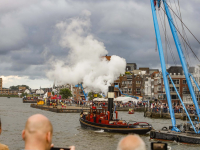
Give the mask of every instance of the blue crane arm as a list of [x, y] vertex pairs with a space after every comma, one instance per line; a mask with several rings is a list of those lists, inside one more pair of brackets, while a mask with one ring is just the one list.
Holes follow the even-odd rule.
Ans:
[[134, 98], [139, 99], [139, 97], [131, 95], [125, 94], [122, 92], [118, 85], [115, 85], [115, 88], [118, 88], [121, 94], [121, 95], [125, 95], [129, 97], [133, 97]]
[[74, 86], [77, 87], [81, 87], [82, 90], [85, 97], [86, 102], [87, 100], [88, 93], [85, 93], [84, 89], [83, 88], [82, 84], [78, 84]]
[[163, 51], [161, 39], [160, 34], [159, 27], [156, 14], [156, 9], [154, 4], [154, 0], [150, 0], [152, 12], [154, 26], [156, 37], [158, 48], [159, 54], [161, 65], [162, 72], [164, 83], [166, 95], [170, 113], [172, 124], [172, 131], [180, 132], [180, 131], [176, 126], [176, 122], [173, 108], [172, 107], [171, 98], [170, 93], [168, 80], [167, 76], [168, 74], [166, 70], [165, 60]]
[[184, 72], [187, 83], [192, 99], [195, 106], [196, 111], [199, 118], [200, 118], [199, 109], [197, 101], [193, 87], [189, 76], [191, 74], [189, 74], [185, 59], [184, 55], [182, 51], [181, 45], [178, 37], [176, 29], [174, 25], [174, 23], [167, 5], [166, 0], [163, 0], [163, 2], [165, 9], [168, 20], [170, 27], [174, 40], [178, 53]]

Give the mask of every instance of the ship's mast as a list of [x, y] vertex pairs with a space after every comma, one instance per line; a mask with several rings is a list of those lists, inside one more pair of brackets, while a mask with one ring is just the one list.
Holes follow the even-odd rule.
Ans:
[[158, 48], [159, 54], [161, 65], [162, 73], [164, 82], [165, 90], [167, 98], [169, 108], [172, 124], [172, 130], [177, 132], [181, 131], [176, 127], [176, 122], [173, 108], [172, 107], [170, 92], [169, 88], [168, 77], [167, 79], [168, 72], [166, 70], [165, 60], [163, 50], [161, 39], [158, 23], [156, 13], [156, 8], [155, 8], [156, 6], [154, 2], [156, 1], [154, 0], [150, 0], [151, 4], [153, 18], [154, 26], [156, 37]]
[[184, 55], [182, 51], [181, 45], [178, 37], [176, 29], [174, 25], [173, 20], [171, 16], [170, 12], [168, 8], [168, 6], [166, 2], [166, 0], [163, 0], [163, 2], [165, 9], [168, 20], [170, 27], [174, 40], [178, 53], [182, 66], [188, 86], [188, 87], [190, 91], [191, 96], [194, 103], [197, 114], [200, 119], [199, 109], [197, 101], [195, 94], [190, 78], [190, 74], [189, 74], [185, 59]]
[[[188, 117], [193, 128], [195, 132], [196, 133], [200, 133], [200, 130], [198, 131], [197, 132], [185, 107], [183, 102], [176, 88], [170, 75], [166, 71], [165, 61], [164, 56], [161, 39], [159, 29], [156, 13], [156, 6], [157, 4], [159, 8], [160, 6], [161, 0], [150, 0], [151, 4], [153, 19], [156, 36], [158, 47], [159, 54], [161, 65], [163, 77], [165, 88], [168, 104], [171, 118], [172, 124], [172, 130], [177, 132], [181, 132], [180, 131], [176, 126], [176, 123], [174, 113], [174, 111], [172, 107], [171, 96], [170, 97], [169, 85], [167, 77], [168, 75], [170, 79], [179, 98]], [[185, 76], [188, 86], [191, 95], [195, 106], [198, 117], [200, 118], [199, 109], [198, 104], [196, 99], [195, 94], [190, 78], [191, 75], [189, 74], [185, 59], [177, 33], [176, 29], [173, 22], [170, 12], [168, 8], [168, 3], [167, 5], [166, 0], [162, 0], [165, 8], [166, 13], [170, 27], [174, 40], [179, 56]]]

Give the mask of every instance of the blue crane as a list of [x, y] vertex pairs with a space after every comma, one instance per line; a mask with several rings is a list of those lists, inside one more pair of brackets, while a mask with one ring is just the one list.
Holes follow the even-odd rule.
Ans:
[[114, 87], [119, 89], [119, 90], [121, 94], [122, 95], [123, 95], [134, 98], [139, 99], [139, 97], [131, 95], [125, 94], [121, 91], [118, 85], [115, 85]]
[[[181, 131], [177, 128], [176, 123], [174, 112], [172, 105], [169, 87], [168, 78], [170, 79], [184, 109], [186, 113], [195, 132], [196, 133], [200, 133], [200, 129], [199, 131], [196, 131], [196, 129], [194, 126], [193, 122], [192, 122], [190, 117], [180, 96], [177, 89], [176, 88], [170, 75], [166, 70], [165, 60], [163, 51], [161, 39], [160, 34], [159, 27], [156, 14], [156, 6], [157, 4], [159, 8], [160, 6], [161, 0], [150, 0], [151, 4], [152, 14], [153, 18], [154, 26], [156, 37], [158, 48], [160, 60], [161, 64], [162, 72], [164, 83], [167, 99], [168, 104], [171, 118], [172, 124], [172, 131], [180, 132]], [[182, 51], [181, 45], [178, 37], [176, 29], [174, 25], [173, 20], [171, 16], [170, 12], [168, 8], [168, 3], [167, 5], [166, 0], [162, 0], [164, 5], [166, 14], [168, 19], [169, 24], [173, 37], [178, 53], [182, 66], [188, 86], [189, 89], [195, 106], [198, 117], [200, 118], [199, 110], [197, 101], [195, 95], [194, 89], [193, 89], [190, 77], [196, 82], [192, 76], [188, 71], [184, 55]], [[198, 85], [196, 84], [198, 88], [199, 89]]]
[[82, 84], [78, 84], [74, 86], [78, 88], [80, 87], [82, 90], [85, 97], [86, 102], [88, 100], [87, 96], [88, 98], [88, 93], [85, 93], [84, 89], [83, 88]]

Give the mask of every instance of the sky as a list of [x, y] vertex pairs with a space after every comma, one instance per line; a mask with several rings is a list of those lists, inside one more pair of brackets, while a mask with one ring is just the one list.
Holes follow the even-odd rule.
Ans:
[[[23, 84], [27, 85], [33, 89], [43, 87], [52, 87], [54, 81], [56, 80], [60, 85], [71, 81], [72, 77], [71, 73], [78, 75], [90, 74], [77, 79], [77, 83], [92, 77], [97, 69], [102, 68], [109, 70], [112, 67], [119, 67], [119, 63], [101, 64], [97, 63], [97, 56], [101, 56], [106, 55], [110, 56], [114, 55], [119, 59], [114, 62], [121, 62], [122, 66], [120, 66], [119, 71], [113, 69], [106, 77], [102, 77], [102, 81], [113, 75], [112, 80], [123, 70], [124, 62], [131, 63], [136, 63], [138, 68], [143, 67], [156, 68], [160, 69], [160, 63], [158, 51], [156, 48], [156, 40], [150, 3], [150, 0], [27, 0], [7, 0], [1, 2], [0, 9], [0, 75], [3, 79], [3, 87], [7, 88], [14, 85], [19, 85]], [[179, 2], [182, 18], [184, 23], [188, 27], [198, 40], [200, 40], [200, 0], [182, 0]], [[164, 15], [161, 8], [157, 13], [163, 45], [167, 66], [180, 65], [180, 63], [167, 22], [166, 21], [167, 31], [167, 36], [170, 42], [172, 53], [169, 48], [165, 49], [165, 35], [163, 31], [162, 24], [164, 27]], [[190, 45], [197, 56], [200, 57], [200, 44], [193, 38], [189, 32], [185, 29]], [[194, 66], [199, 63], [190, 50], [185, 52], [185, 56], [189, 65]], [[176, 13], [178, 6], [177, 0], [166, 0]], [[74, 70], [78, 66], [82, 69], [77, 72]], [[183, 31], [177, 18], [180, 31]], [[95, 78], [92, 82], [97, 82], [95, 73]], [[93, 66], [88, 71], [88, 66]], [[75, 50], [82, 50], [80, 53]], [[86, 62], [84, 61], [92, 59], [91, 61]], [[69, 77], [67, 71], [71, 75]]]

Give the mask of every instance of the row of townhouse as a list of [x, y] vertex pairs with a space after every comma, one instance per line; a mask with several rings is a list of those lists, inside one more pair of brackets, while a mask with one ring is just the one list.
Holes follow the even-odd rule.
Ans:
[[[129, 74], [121, 76], [116, 80], [115, 79], [114, 85], [118, 85], [122, 92], [122, 93], [130, 95], [138, 96], [142, 96], [144, 100], [145, 99], [157, 99], [163, 102], [167, 102], [164, 84], [162, 74], [158, 69], [140, 68], [138, 70], [134, 70], [130, 71], [132, 75]], [[188, 103], [192, 103], [192, 101], [183, 70], [181, 66], [171, 66], [167, 71], [170, 75], [180, 95], [184, 102]], [[200, 84], [200, 65], [197, 65], [197, 66], [189, 68], [189, 72], [193, 75], [197, 83]], [[174, 103], [178, 103], [180, 102], [177, 94], [170, 80], [169, 81], [169, 85], [171, 98]], [[200, 94], [198, 89], [193, 81], [192, 82], [192, 83], [194, 90], [196, 94], [197, 100], [200, 100]], [[118, 89], [119, 88], [115, 88], [115, 97], [121, 96], [122, 95]]]

